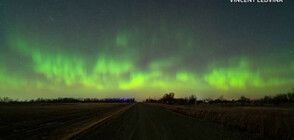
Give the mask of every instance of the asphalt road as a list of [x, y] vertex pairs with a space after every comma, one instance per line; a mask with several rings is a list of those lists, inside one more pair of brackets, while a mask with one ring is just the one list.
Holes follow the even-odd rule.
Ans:
[[242, 139], [246, 140], [265, 139], [271, 139], [262, 135], [249, 133], [238, 130], [231, 128], [208, 122], [199, 120], [165, 110], [160, 108], [147, 105], [142, 103], [138, 103], [119, 117], [115, 119], [111, 120], [103, 125], [95, 128], [83, 135], [78, 138], [84, 139], [127, 140], [171, 140], [175, 139], [184, 140], [188, 139], [199, 140], [205, 140], [209, 139], [214, 140], [224, 139], [229, 140], [237, 140]]

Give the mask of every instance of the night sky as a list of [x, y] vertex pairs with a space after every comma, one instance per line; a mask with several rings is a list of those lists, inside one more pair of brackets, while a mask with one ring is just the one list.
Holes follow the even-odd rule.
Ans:
[[0, 0], [0, 97], [8, 97], [16, 99], [71, 97], [93, 97], [97, 98], [118, 97], [135, 97], [138, 101], [150, 97], [160, 98], [164, 93], [175, 92], [175, 97], [185, 97], [195, 93], [200, 98], [215, 98], [223, 95], [226, 99], [237, 98], [243, 95], [254, 98], [290, 91], [294, 86], [294, 5], [288, 0], [281, 4], [241, 4], [231, 3], [227, 0], [102, 0], [69, 0]]

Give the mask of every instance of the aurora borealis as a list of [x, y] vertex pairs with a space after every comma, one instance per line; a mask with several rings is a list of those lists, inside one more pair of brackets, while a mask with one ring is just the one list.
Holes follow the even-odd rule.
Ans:
[[148, 0], [84, 1], [73, 1], [51, 0], [46, 1], [30, 0], [5, 0], [0, 2], [0, 96], [22, 99], [28, 99], [40, 97], [48, 98], [63, 97], [94, 97], [98, 98], [113, 97], [134, 97], [139, 100], [149, 97], [159, 97], [168, 92], [175, 92], [177, 97], [184, 97], [194, 93], [201, 98], [225, 96], [227, 98], [237, 98], [242, 95], [254, 98], [289, 91], [294, 87], [294, 14], [293, 4], [285, 2], [281, 4], [235, 4], [225, 0], [204, 0], [192, 1], [162, 0]]

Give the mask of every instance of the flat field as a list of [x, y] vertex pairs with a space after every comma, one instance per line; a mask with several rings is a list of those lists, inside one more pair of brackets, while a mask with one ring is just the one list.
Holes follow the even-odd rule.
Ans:
[[293, 106], [285, 106], [281, 107], [269, 106], [235, 106], [229, 105], [231, 106], [215, 105], [205, 104], [187, 106], [189, 105], [168, 105], [164, 104], [148, 103], [150, 105], [163, 108], [186, 115], [200, 119], [220, 124], [234, 128], [237, 128], [241, 130], [245, 130], [249, 132], [260, 133], [278, 138], [289, 139], [294, 139], [294, 110]]
[[18, 139], [22, 138], [39, 139], [41, 138], [46, 139], [60, 139], [67, 138], [68, 136], [80, 131], [82, 129], [112, 114], [112, 113], [123, 109], [130, 105], [130, 103], [38, 103], [34, 104], [0, 104], [0, 139]]

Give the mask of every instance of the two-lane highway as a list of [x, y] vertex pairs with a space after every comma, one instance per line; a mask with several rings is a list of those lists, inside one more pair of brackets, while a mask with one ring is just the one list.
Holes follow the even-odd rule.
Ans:
[[242, 139], [246, 140], [265, 139], [270, 139], [258, 134], [253, 134], [211, 123], [204, 121], [199, 120], [174, 113], [166, 110], [141, 103], [137, 103], [136, 105], [119, 117], [93, 129], [87, 133], [78, 138], [85, 139], [100, 139], [115, 140], [113, 139], [122, 140], [159, 140], [166, 139], [170, 140], [177, 139], [183, 140], [190, 139], [204, 140], [211, 139], [215, 140], [217, 139], [236, 140]]

